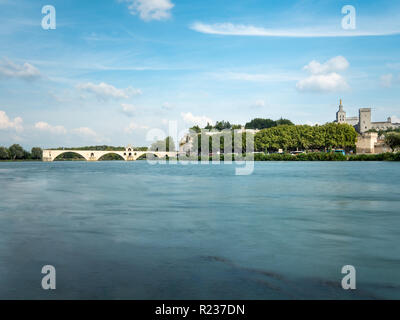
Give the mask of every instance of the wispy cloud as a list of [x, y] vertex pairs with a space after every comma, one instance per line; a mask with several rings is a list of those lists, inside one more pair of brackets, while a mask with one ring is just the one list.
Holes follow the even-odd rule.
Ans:
[[67, 130], [62, 126], [55, 126], [51, 125], [46, 122], [40, 121], [42, 122], [37, 122], [35, 125], [35, 129], [36, 129], [43, 132], [48, 132], [54, 134], [66, 134], [67, 132]]
[[183, 120], [186, 124], [193, 125], [197, 125], [201, 127], [203, 127], [207, 125], [208, 123], [212, 124], [213, 122], [214, 121], [210, 118], [205, 116], [196, 116], [191, 113], [192, 112], [188, 112], [186, 113], [181, 113], [181, 116]]
[[139, 14], [140, 18], [145, 21], [156, 20], [162, 20], [167, 19], [171, 17], [171, 10], [175, 5], [169, 0], [120, 0], [120, 2], [124, 2], [128, 3], [128, 8], [133, 16], [134, 15]]
[[26, 62], [21, 65], [19, 65], [6, 58], [4, 58], [0, 63], [0, 76], [2, 76], [8, 78], [17, 78], [27, 80], [31, 80], [36, 79], [40, 77], [40, 72], [37, 68], [30, 64]]
[[277, 82], [294, 81], [299, 80], [299, 77], [294, 74], [284, 73], [254, 73], [232, 72], [221, 72], [219, 73], [210, 73], [210, 75], [220, 80], [235, 80], [239, 81], [258, 82]]
[[73, 132], [77, 134], [85, 136], [89, 136], [93, 137], [97, 136], [97, 133], [91, 129], [87, 127], [81, 127], [79, 128], [73, 129]]
[[195, 31], [206, 34], [234, 36], [249, 36], [272, 37], [284, 37], [303, 38], [326, 37], [349, 37], [372, 36], [383, 36], [400, 34], [400, 28], [383, 31], [379, 31], [367, 30], [363, 31], [358, 29], [354, 30], [342, 30], [335, 28], [330, 28], [323, 26], [316, 26], [308, 28], [284, 29], [276, 29], [260, 27], [250, 25], [227, 23], [222, 23], [208, 24], [200, 22], [196, 22], [191, 25], [190, 28]]
[[122, 109], [121, 112], [127, 116], [129, 117], [133, 117], [135, 113], [136, 109], [135, 105], [122, 103], [121, 105]]
[[139, 124], [135, 122], [131, 121], [127, 127], [126, 127], [124, 131], [129, 134], [137, 130], [144, 130], [149, 129], [149, 127], [145, 125]]
[[400, 83], [400, 75], [395, 75], [391, 73], [389, 74], [385, 74], [380, 77], [380, 83], [382, 87], [390, 88], [393, 86], [398, 86]]
[[78, 84], [77, 87], [79, 89], [87, 92], [92, 93], [97, 96], [100, 100], [106, 100], [110, 98], [117, 99], [124, 99], [128, 98], [133, 95], [141, 94], [141, 89], [135, 89], [131, 87], [124, 89], [119, 89], [109, 84], [102, 82], [98, 84], [93, 83], [89, 82], [87, 83]]

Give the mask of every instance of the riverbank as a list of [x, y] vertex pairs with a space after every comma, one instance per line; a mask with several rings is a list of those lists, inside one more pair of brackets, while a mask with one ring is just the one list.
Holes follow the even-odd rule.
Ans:
[[[368, 154], [361, 154], [345, 155], [338, 153], [311, 153], [294, 155], [290, 154], [266, 154], [260, 153], [254, 154], [254, 161], [261, 161], [259, 162], [268, 161], [400, 161], [400, 152], [396, 153]], [[0, 160], [0, 162], [39, 162], [42, 160], [25, 159], [27, 160]], [[70, 159], [64, 159], [56, 160], [57, 162], [86, 161], [84, 158], [72, 158]], [[201, 161], [201, 157], [192, 157], [194, 158], [180, 159], [180, 161]], [[125, 161], [121, 159], [106, 159], [101, 161]], [[220, 155], [220, 161], [224, 161], [224, 156]], [[144, 158], [136, 161], [144, 161], [147, 159]], [[214, 161], [211, 156], [208, 161]], [[155, 158], [150, 160], [163, 160]], [[241, 161], [241, 158], [236, 160]]]
[[295, 155], [287, 154], [255, 154], [254, 161], [400, 161], [400, 152], [398, 153], [393, 153], [371, 154], [363, 154], [345, 155], [338, 153], [311, 153]]

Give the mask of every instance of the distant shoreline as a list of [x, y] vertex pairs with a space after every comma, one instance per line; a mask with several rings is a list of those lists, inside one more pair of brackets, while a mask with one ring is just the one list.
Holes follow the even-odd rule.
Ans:
[[[332, 162], [330, 161], [338, 162], [357, 161], [361, 162], [368, 161], [386, 161], [393, 162], [400, 161], [400, 152], [395, 153], [369, 154], [361, 154], [347, 155], [331, 153], [313, 153], [293, 155], [289, 154], [254, 154], [254, 162], [269, 162], [273, 161], [286, 162], [295, 162], [293, 161], [302, 162]], [[42, 160], [26, 159], [19, 159], [15, 160], [0, 160], [0, 162], [43, 162]], [[87, 162], [87, 160], [79, 158], [69, 159], [56, 160], [53, 162]], [[201, 161], [201, 158], [190, 158], [188, 159], [178, 159], [178, 161]], [[127, 162], [121, 159], [121, 160], [106, 160], [94, 161], [97, 162], [111, 162], [118, 161]], [[150, 159], [153, 160], [170, 161], [165, 159]], [[242, 161], [244, 160], [238, 159], [239, 160], [232, 159], [233, 162], [238, 161]], [[219, 161], [223, 162], [224, 160], [222, 155]], [[136, 160], [137, 161], [146, 161], [146, 159]], [[212, 162], [213, 160], [210, 156], [209, 161]], [[127, 161], [131, 163], [136, 161]]]

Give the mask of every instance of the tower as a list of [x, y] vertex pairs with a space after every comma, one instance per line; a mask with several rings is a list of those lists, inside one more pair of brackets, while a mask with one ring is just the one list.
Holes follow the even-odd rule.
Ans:
[[359, 109], [359, 121], [358, 128], [360, 133], [364, 133], [371, 129], [371, 108], [363, 108]]
[[338, 112], [336, 114], [336, 122], [339, 123], [346, 123], [346, 113], [343, 108], [342, 101], [342, 99], [340, 99], [340, 103]]

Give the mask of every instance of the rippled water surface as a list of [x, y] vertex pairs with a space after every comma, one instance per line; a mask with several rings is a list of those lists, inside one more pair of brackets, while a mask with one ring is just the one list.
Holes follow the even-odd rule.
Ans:
[[[275, 299], [329, 298], [354, 299], [400, 298], [400, 164], [381, 162], [352, 163], [348, 162], [271, 162], [255, 163], [254, 173], [249, 176], [236, 176], [234, 165], [155, 165], [139, 162], [104, 162], [0, 163], [0, 298], [59, 299], [83, 298], [106, 299]], [[57, 271], [57, 290], [49, 292], [41, 289], [41, 267], [48, 264], [54, 265]], [[345, 265], [355, 265], [357, 272], [357, 291], [341, 290], [341, 268]]]

